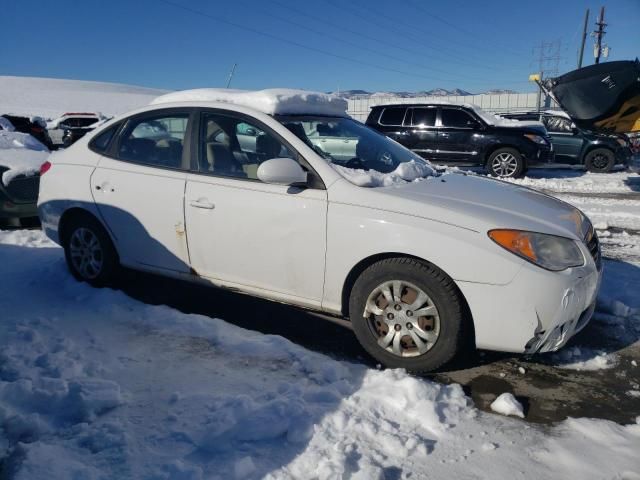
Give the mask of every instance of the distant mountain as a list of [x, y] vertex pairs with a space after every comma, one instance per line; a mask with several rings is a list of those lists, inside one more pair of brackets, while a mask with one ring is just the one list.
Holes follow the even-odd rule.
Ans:
[[438, 88], [427, 91], [416, 92], [416, 96], [460, 96], [473, 95], [469, 92], [458, 88], [451, 90], [441, 88]]
[[426, 96], [464, 96], [482, 94], [508, 94], [519, 93], [512, 90], [502, 89], [494, 89], [483, 92], [473, 93], [457, 88], [449, 90], [442, 88], [436, 88], [426, 91], [411, 92], [401, 91], [394, 92], [390, 91], [371, 92], [364, 90], [346, 90], [334, 92], [329, 92], [340, 96], [347, 99], [354, 98], [381, 97], [388, 97], [390, 96], [404, 98], [410, 98]]

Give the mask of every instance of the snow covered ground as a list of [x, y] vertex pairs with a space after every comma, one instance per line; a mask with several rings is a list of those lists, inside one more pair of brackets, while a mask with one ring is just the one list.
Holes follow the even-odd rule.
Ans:
[[[0, 450], [0, 475], [18, 479], [71, 478], [93, 479], [110, 478], [172, 479], [285, 478], [417, 479], [428, 478], [575, 478], [640, 479], [640, 420], [625, 426], [602, 420], [572, 418], [552, 426], [535, 426], [523, 420], [478, 411], [459, 385], [442, 385], [395, 370], [381, 370], [334, 359], [306, 349], [278, 336], [245, 330], [218, 319], [180, 312], [169, 307], [145, 305], [118, 291], [91, 288], [73, 281], [66, 271], [62, 252], [38, 231], [20, 230], [0, 233]], [[606, 257], [619, 259], [605, 261], [605, 277], [595, 320], [634, 340], [640, 337], [640, 253], [635, 249], [640, 209], [630, 206], [627, 217], [619, 216], [627, 202], [636, 202], [640, 176], [633, 174], [596, 175], [555, 172], [565, 178], [552, 180], [548, 171], [531, 172], [531, 176], [517, 182], [551, 191], [591, 213], [602, 215], [599, 227]], [[557, 354], [552, 362], [571, 369], [607, 368], [618, 360], [616, 353], [598, 351], [579, 344]], [[520, 408], [507, 394], [494, 408], [517, 416]], [[589, 190], [605, 197], [579, 195]], [[640, 392], [638, 384], [629, 391]]]

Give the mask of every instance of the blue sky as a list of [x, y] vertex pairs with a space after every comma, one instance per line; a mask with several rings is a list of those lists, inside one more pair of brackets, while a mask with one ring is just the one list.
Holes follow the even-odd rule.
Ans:
[[[400, 0], [393, 2], [378, 0], [320, 0], [305, 2], [289, 0], [240, 0], [224, 2], [200, 0], [83, 0], [34, 1], [5, 3], [0, 18], [0, 75], [21, 75], [117, 82], [171, 89], [225, 85], [233, 63], [238, 64], [231, 86], [237, 88], [292, 87], [328, 91], [351, 89], [410, 91], [457, 87], [473, 92], [494, 88], [534, 91], [526, 77], [538, 69], [534, 47], [542, 42], [561, 41], [559, 72], [574, 70], [585, 8], [591, 8], [590, 30], [601, 5], [605, 5], [608, 31], [604, 41], [612, 47], [610, 60], [631, 59], [640, 56], [640, 0], [599, 1], [567, 0], [524, 2], [509, 0], [463, 1]], [[592, 38], [586, 39], [585, 64], [593, 63]]]

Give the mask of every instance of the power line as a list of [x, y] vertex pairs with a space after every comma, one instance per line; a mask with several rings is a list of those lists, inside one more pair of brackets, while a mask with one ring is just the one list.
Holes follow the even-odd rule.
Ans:
[[[376, 19], [366, 18], [374, 15], [370, 12], [376, 11], [367, 5], [366, 9], [361, 10], [346, 4], [338, 4], [333, 0], [328, 0], [328, 3], [338, 10], [347, 12], [361, 20], [380, 28], [384, 31], [395, 31], [403, 38], [407, 38], [415, 44], [419, 44], [428, 49], [434, 51], [433, 55], [437, 55], [444, 58], [451, 63], [456, 63], [467, 67], [475, 65], [475, 68], [480, 68], [488, 70], [495, 70], [495, 67], [489, 66], [485, 64], [479, 64], [473, 61], [463, 57], [458, 53], [441, 53], [441, 50], [451, 50], [450, 48], [439, 46], [437, 42], [432, 41], [428, 43], [404, 29], [396, 27], [393, 23], [403, 24], [412, 29], [416, 29], [418, 27], [410, 25], [403, 21], [394, 19], [392, 24], [388, 22], [384, 23]], [[421, 55], [425, 55], [424, 50], [415, 52]], [[378, 11], [381, 16], [383, 14]]]
[[373, 68], [393, 73], [431, 80], [446, 81], [450, 81], [441, 78], [422, 75], [376, 64], [331, 52], [312, 46], [304, 44], [263, 31], [206, 13], [174, 2], [169, 0], [158, 0], [175, 8], [181, 9], [190, 13], [204, 17], [217, 22], [221, 23], [246, 31], [282, 42], [287, 44], [335, 58]]
[[[324, 19], [317, 17], [295, 8], [284, 4], [277, 0], [271, 0], [271, 2], [277, 4], [282, 8], [289, 11], [294, 12], [300, 16], [306, 17], [311, 19], [317, 23], [321, 23], [339, 31], [345, 31], [369, 41], [373, 41], [386, 47], [391, 47], [408, 53], [412, 55], [419, 55], [424, 56], [424, 51], [415, 50], [393, 42], [387, 39], [383, 40], [380, 38], [357, 31], [344, 26], [335, 24]], [[475, 68], [492, 69], [484, 65], [476, 66], [465, 61], [455, 62], [457, 61], [452, 61], [452, 63], [460, 64], [468, 67]], [[442, 55], [450, 61], [451, 59], [445, 55]]]
[[[326, 32], [315, 29], [307, 25], [304, 25], [289, 19], [274, 14], [269, 11], [262, 9], [256, 9], [263, 14], [277, 20], [297, 27], [309, 32], [332, 39], [353, 47], [367, 51], [376, 55], [385, 57], [412, 67], [416, 67], [422, 69], [439, 72], [444, 74], [467, 79], [475, 80], [476, 77], [454, 73], [437, 67], [422, 64], [409, 61], [394, 55], [388, 54], [372, 48], [355, 43], [349, 40], [332, 35]], [[279, 2], [273, 2], [281, 5]]]
[[[460, 32], [473, 37], [477, 39], [484, 43], [489, 43], [487, 39], [483, 37], [477, 35], [477, 34], [465, 29], [454, 23], [448, 21], [440, 17], [425, 9], [414, 0], [410, 0], [409, 3], [413, 5], [417, 9], [421, 11], [428, 16]], [[507, 53], [513, 56], [518, 56], [516, 57], [522, 58], [522, 54], [511, 50], [507, 48], [503, 44], [499, 44], [500, 51], [503, 53]], [[461, 42], [455, 42], [461, 44]], [[478, 47], [475, 44], [474, 47]], [[496, 42], [489, 42], [492, 43]]]

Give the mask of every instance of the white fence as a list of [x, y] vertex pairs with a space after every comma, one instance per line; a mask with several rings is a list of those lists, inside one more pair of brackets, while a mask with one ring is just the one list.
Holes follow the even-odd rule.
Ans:
[[[467, 103], [474, 104], [492, 113], [500, 113], [518, 110], [531, 110], [537, 108], [538, 93], [518, 93], [514, 94], [488, 94], [461, 96], [429, 96], [408, 98], [391, 96], [357, 97], [348, 100], [348, 113], [355, 119], [364, 122], [368, 115], [372, 106], [376, 105], [396, 103], [439, 103], [443, 102], [458, 103]], [[543, 96], [543, 108], [557, 108], [554, 102]]]

